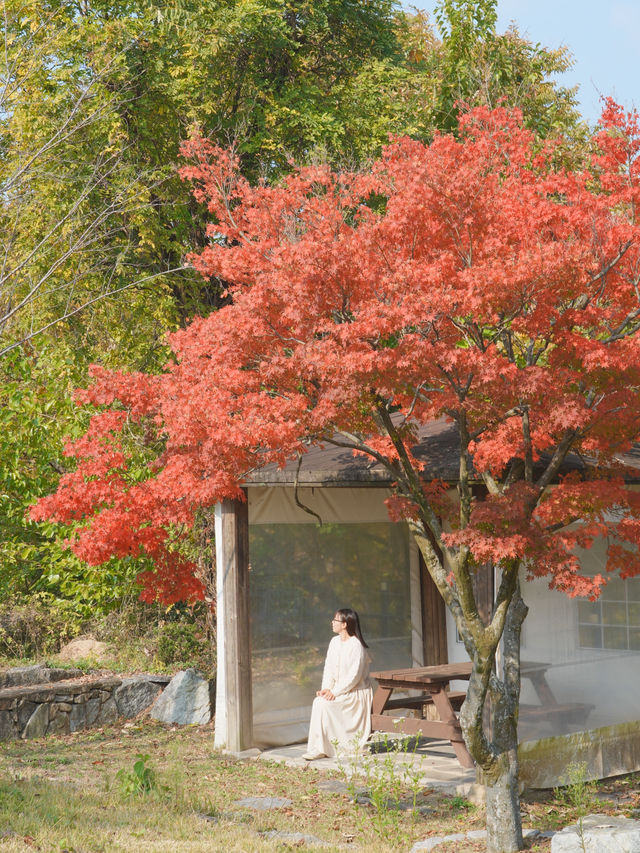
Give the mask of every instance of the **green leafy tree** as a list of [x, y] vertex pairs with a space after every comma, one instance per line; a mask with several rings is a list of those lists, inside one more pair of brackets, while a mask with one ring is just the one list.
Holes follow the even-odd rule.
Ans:
[[55, 485], [62, 470], [61, 451], [64, 437], [78, 437], [87, 426], [87, 416], [72, 400], [72, 383], [80, 378], [72, 351], [59, 347], [41, 353], [39, 358], [33, 353], [11, 352], [0, 363], [0, 519], [0, 602], [38, 595], [51, 606], [68, 601], [74, 601], [77, 627], [95, 612], [106, 612], [119, 604], [123, 597], [136, 594], [135, 578], [141, 568], [140, 562], [131, 559], [114, 560], [100, 572], [78, 560], [67, 550], [65, 542], [68, 531], [55, 524], [33, 524], [26, 515], [29, 505], [41, 494]]
[[495, 35], [495, 0], [443, 0], [437, 17], [443, 41], [439, 42], [425, 17], [405, 15], [394, 0], [201, 0], [180, 0], [173, 4], [94, 0], [2, 0], [0, 27], [5, 47], [0, 63], [0, 183], [4, 189], [0, 209], [0, 353], [45, 329], [56, 329], [61, 318], [73, 318], [89, 306], [97, 321], [86, 328], [84, 318], [68, 325], [75, 344], [92, 346], [99, 361], [116, 349], [123, 364], [131, 366], [130, 351], [105, 339], [105, 330], [135, 329], [139, 358], [146, 346], [155, 352], [160, 333], [220, 306], [222, 282], [202, 280], [184, 267], [185, 252], [206, 243], [204, 212], [176, 175], [180, 142], [194, 130], [223, 145], [235, 144], [247, 178], [277, 180], [291, 163], [319, 159], [351, 167], [377, 155], [391, 132], [429, 139], [434, 128], [455, 125], [456, 101], [492, 104], [502, 97], [523, 107], [526, 120], [544, 135], [577, 122], [572, 93], [554, 85], [548, 77], [568, 62], [565, 54], [534, 47], [514, 33]]
[[440, 130], [456, 131], [460, 104], [469, 107], [484, 105], [494, 107], [503, 104], [519, 108], [522, 112], [527, 126], [543, 137], [562, 134], [583, 145], [586, 139], [587, 129], [579, 114], [576, 95], [578, 89], [561, 86], [554, 79], [554, 75], [566, 71], [573, 63], [567, 48], [551, 50], [522, 37], [514, 25], [503, 34], [497, 34], [497, 0], [439, 0], [435, 16], [441, 38], [440, 51], [441, 78], [435, 122]]
[[93, 18], [84, 24], [76, 4], [57, 2], [38, 3], [3, 0], [1, 24], [4, 47], [0, 60], [0, 186], [0, 355], [103, 298], [152, 280], [160, 270], [131, 263], [138, 244], [125, 225], [143, 206], [135, 172], [128, 166], [120, 112], [133, 96], [131, 84], [118, 83], [118, 69], [125, 61], [128, 45], [111, 52], [100, 38], [101, 29]]
[[[184, 266], [185, 252], [206, 246], [206, 208], [195, 200], [177, 174], [180, 142], [195, 130], [219, 143], [235, 145], [245, 177], [275, 183], [290, 169], [290, 159], [356, 166], [377, 155], [392, 132], [430, 140], [434, 128], [454, 122], [454, 102], [491, 103], [503, 96], [523, 104], [526, 120], [543, 134], [578, 125], [571, 93], [550, 83], [550, 76], [567, 58], [532, 45], [515, 34], [495, 35], [495, 1], [442, 3], [440, 41], [425, 15], [406, 15], [393, 0], [178, 0], [173, 4], [108, 0], [0, 0], [4, 52], [0, 57], [0, 253], [0, 353], [11, 353], [26, 339], [36, 348], [7, 362], [2, 391], [7, 434], [0, 443], [0, 465], [10, 484], [11, 507], [0, 518], [7, 550], [3, 570], [7, 586], [26, 592], [39, 586], [80, 599], [82, 586], [102, 596], [74, 559], [65, 556], [53, 528], [34, 528], [22, 520], [23, 508], [56, 481], [63, 435], [75, 432], [83, 417], [73, 405], [70, 388], [85, 381], [87, 365], [94, 360], [108, 367], [157, 372], [167, 358], [166, 333], [222, 305], [225, 283], [213, 275], [205, 279]], [[107, 570], [126, 584], [134, 570], [130, 562]], [[143, 460], [146, 450], [140, 436], [132, 436], [131, 453]]]
[[108, 319], [118, 324], [124, 303], [128, 313], [147, 304], [150, 294], [165, 307], [165, 329], [219, 305], [219, 285], [204, 282], [183, 266], [185, 251], [205, 241], [203, 214], [176, 174], [180, 143], [195, 128], [225, 144], [236, 143], [247, 175], [254, 180], [263, 173], [272, 179], [288, 168], [289, 158], [306, 159], [318, 152], [334, 161], [372, 156], [391, 132], [413, 129], [418, 75], [404, 63], [398, 32], [399, 15], [394, 0], [286, 0], [236, 0], [232, 2], [182, 0], [176, 4], [57, 0], [2, 0], [1, 32], [6, 46], [0, 69], [0, 182], [3, 187], [0, 292], [0, 352], [101, 300], [128, 291]]

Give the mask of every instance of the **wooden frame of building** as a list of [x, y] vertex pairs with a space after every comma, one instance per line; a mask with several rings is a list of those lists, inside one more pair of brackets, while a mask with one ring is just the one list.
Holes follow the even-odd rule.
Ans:
[[[218, 667], [215, 745], [237, 752], [254, 746], [251, 652], [249, 520], [248, 501], [225, 501], [216, 508]], [[562, 702], [592, 703], [591, 683], [609, 678], [611, 684], [623, 683], [621, 673], [640, 659], [632, 644], [618, 652], [611, 645], [591, 651], [576, 640], [578, 628], [577, 604], [558, 592], [551, 596], [544, 583], [525, 585], [525, 591], [536, 596], [537, 621], [527, 620], [523, 636], [524, 653], [532, 660], [548, 660], [548, 673], [558, 689], [574, 690], [571, 696], [561, 698]], [[591, 777], [640, 770], [640, 685], [631, 698], [614, 703], [621, 711], [612, 724], [601, 725], [607, 714], [595, 712], [589, 721], [590, 731], [533, 740], [522, 745], [522, 780], [536, 787], [561, 784], [563, 772], [570, 761], [587, 761]], [[390, 489], [388, 473], [369, 459], [335, 447], [313, 448], [304, 456], [300, 465], [292, 463], [281, 470], [271, 465], [254, 474], [245, 484], [249, 496], [261, 489], [274, 494], [286, 489], [290, 497], [299, 490]], [[412, 573], [410, 586], [412, 634], [412, 656], [415, 666], [459, 662], [464, 651], [456, 639], [455, 627], [420, 557], [417, 571]], [[440, 422], [425, 427], [413, 452], [423, 462], [430, 478], [456, 482], [459, 447], [455, 426]], [[494, 594], [493, 571], [478, 574], [475, 587], [482, 616], [489, 616]], [[629, 487], [637, 488], [638, 457], [625, 459], [635, 471]], [[532, 639], [538, 632], [547, 656], [540, 657]], [[573, 643], [577, 663], [574, 668], [567, 649]], [[569, 467], [581, 467], [579, 460], [569, 460]], [[628, 599], [634, 603], [638, 594], [635, 589]], [[530, 702], [525, 686], [523, 702]], [[554, 657], [552, 646], [555, 641], [558, 651]]]
[[[218, 651], [215, 743], [235, 752], [253, 747], [249, 565], [249, 533], [247, 501], [225, 501], [216, 508], [216, 539]], [[251, 476], [245, 486], [296, 490], [300, 487], [325, 488], [390, 488], [389, 473], [366, 458], [335, 447], [326, 448], [314, 447], [303, 458], [300, 465], [292, 463], [281, 470], [271, 465]], [[411, 588], [413, 621], [419, 620], [419, 648], [414, 648], [413, 660], [424, 665], [448, 663], [446, 607], [419, 555], [419, 579]], [[417, 457], [424, 458], [432, 477], [455, 479], [459, 444], [455, 428], [443, 421], [423, 429], [420, 444], [413, 450]], [[493, 596], [492, 573], [488, 573], [484, 586], [488, 602]]]

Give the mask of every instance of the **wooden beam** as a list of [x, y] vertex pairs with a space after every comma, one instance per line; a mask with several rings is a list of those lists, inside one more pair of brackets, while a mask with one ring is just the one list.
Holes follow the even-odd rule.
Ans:
[[422, 610], [424, 654], [424, 666], [437, 665], [448, 663], [448, 652], [446, 618], [446, 606], [436, 586], [427, 569], [421, 554], [420, 556], [420, 571], [422, 594]]
[[226, 716], [226, 748], [234, 753], [249, 748], [253, 745], [253, 720], [251, 670], [250, 608], [249, 589], [248, 506], [246, 501], [224, 500], [220, 507], [221, 521], [220, 530], [221, 542], [217, 544], [217, 550], [222, 559], [222, 571], [218, 576], [222, 584], [222, 614], [225, 696], [225, 709], [220, 709]]

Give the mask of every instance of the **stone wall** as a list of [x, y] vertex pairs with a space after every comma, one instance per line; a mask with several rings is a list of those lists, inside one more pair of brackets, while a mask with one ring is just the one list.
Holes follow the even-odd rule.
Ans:
[[123, 679], [113, 676], [95, 676], [69, 677], [69, 670], [55, 670], [40, 666], [6, 672], [0, 680], [0, 740], [41, 737], [52, 733], [68, 733], [111, 723], [117, 719], [134, 717], [152, 704], [170, 680], [169, 676], [143, 675]]

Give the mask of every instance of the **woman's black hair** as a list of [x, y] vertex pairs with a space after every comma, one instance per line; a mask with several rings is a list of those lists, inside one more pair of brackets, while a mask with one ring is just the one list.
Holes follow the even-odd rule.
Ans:
[[347, 632], [349, 636], [356, 636], [363, 646], [363, 647], [368, 648], [368, 646], [363, 637], [360, 625], [359, 617], [357, 612], [350, 608], [344, 608], [336, 610], [336, 615], [345, 623]]

